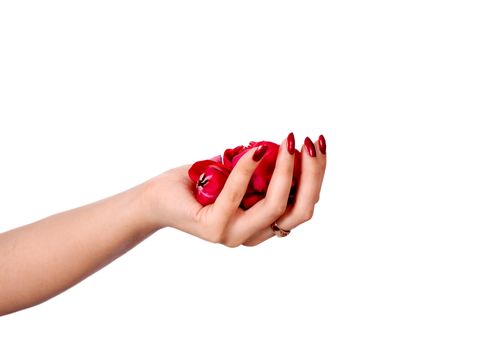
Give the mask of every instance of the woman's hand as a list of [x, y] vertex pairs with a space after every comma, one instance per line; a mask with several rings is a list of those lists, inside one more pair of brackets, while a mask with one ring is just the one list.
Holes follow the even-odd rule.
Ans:
[[97, 202], [57, 214], [1, 234], [0, 241], [0, 315], [38, 304], [67, 289], [114, 260], [160, 228], [170, 226], [195, 235], [206, 240], [234, 247], [241, 245], [256, 245], [273, 236], [271, 224], [275, 222], [285, 230], [289, 230], [310, 219], [318, 199], [326, 165], [325, 143], [321, 136], [317, 146], [307, 138], [302, 153], [302, 171], [294, 205], [287, 207], [293, 174], [294, 156], [294, 140], [292, 134], [280, 146], [275, 170], [265, 198], [245, 212], [239, 208], [251, 176], [263, 155], [265, 148], [257, 148], [249, 151], [240, 159], [228, 178], [223, 189], [214, 204], [203, 207], [195, 199], [192, 184], [187, 174], [188, 166], [174, 169], [136, 187]]
[[221, 193], [213, 204], [204, 207], [195, 200], [192, 184], [187, 174], [188, 166], [174, 169], [129, 190], [90, 204], [54, 215], [30, 224], [0, 234], [0, 315], [38, 304], [67, 289], [114, 260], [160, 228], [170, 226], [195, 235], [206, 240], [234, 247], [241, 245], [256, 245], [273, 236], [271, 224], [275, 222], [285, 230], [289, 230], [310, 219], [319, 196], [326, 163], [324, 138], [320, 138], [318, 148], [307, 137], [302, 156], [302, 171], [294, 205], [287, 207], [293, 174], [294, 158], [294, 140], [292, 134], [280, 146], [275, 170], [265, 198], [245, 212], [239, 207], [252, 174], [263, 156], [264, 148], [251, 149], [241, 158], [229, 176]]
[[294, 205], [287, 205], [293, 175], [294, 155], [290, 148], [294, 146], [293, 136], [284, 140], [280, 146], [275, 170], [268, 189], [266, 197], [247, 211], [238, 208], [245, 193], [252, 174], [261, 160], [256, 158], [263, 150], [257, 148], [246, 153], [232, 171], [221, 193], [215, 203], [204, 207], [196, 201], [193, 192], [193, 185], [187, 174], [189, 166], [178, 167], [162, 174], [147, 183], [147, 195], [151, 220], [160, 228], [169, 226], [189, 233], [211, 242], [223, 244], [230, 247], [236, 247], [240, 245], [254, 246], [274, 236], [271, 224], [277, 221], [277, 225], [285, 230], [290, 230], [312, 218], [315, 205], [318, 201], [326, 165], [325, 142], [322, 135], [315, 144], [307, 137], [302, 150], [302, 171]]

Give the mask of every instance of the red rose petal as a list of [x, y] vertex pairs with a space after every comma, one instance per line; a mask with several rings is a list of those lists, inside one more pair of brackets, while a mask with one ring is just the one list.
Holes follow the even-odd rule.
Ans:
[[[255, 142], [251, 141], [248, 147], [238, 146], [232, 149], [226, 149], [223, 156], [218, 156], [211, 159], [194, 163], [188, 172], [191, 180], [196, 184], [195, 193], [196, 198], [203, 206], [214, 202], [222, 189], [225, 182], [231, 171], [243, 155], [253, 148], [262, 145], [267, 145], [268, 148], [259, 165], [254, 172], [248, 185], [246, 193], [241, 203], [241, 208], [248, 209], [265, 197], [275, 166], [279, 149], [279, 145], [272, 142], [266, 141]], [[297, 149], [295, 153], [293, 177], [290, 196], [288, 202], [293, 204], [299, 182], [301, 173], [301, 154]], [[203, 181], [199, 181], [202, 174], [205, 174]]]

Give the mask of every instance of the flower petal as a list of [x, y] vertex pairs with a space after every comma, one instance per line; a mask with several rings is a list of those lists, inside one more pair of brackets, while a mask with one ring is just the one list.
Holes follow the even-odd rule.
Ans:
[[235, 165], [235, 163], [233, 163], [233, 158], [245, 150], [245, 147], [241, 145], [236, 147], [232, 149], [226, 149], [223, 156], [223, 163], [227, 168], [232, 169]]
[[188, 171], [188, 174], [191, 180], [196, 183], [198, 180], [200, 176], [208, 167], [213, 166], [219, 168], [219, 169], [227, 174], [227, 177], [230, 172], [230, 170], [226, 168], [223, 164], [216, 162], [213, 160], [202, 160], [204, 161], [199, 161], [193, 164]]
[[265, 197], [265, 195], [261, 193], [253, 193], [249, 194], [246, 194], [243, 199], [241, 203], [241, 205], [242, 209], [246, 210], [250, 208], [258, 202]]
[[217, 155], [217, 156], [211, 158], [210, 160], [211, 160], [217, 163], [223, 164], [223, 160], [221, 155]]

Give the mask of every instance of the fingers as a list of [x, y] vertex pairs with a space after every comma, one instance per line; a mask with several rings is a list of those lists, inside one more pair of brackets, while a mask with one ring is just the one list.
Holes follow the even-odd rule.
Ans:
[[[281, 217], [277, 218], [278, 225], [286, 230], [290, 230], [312, 218], [315, 206], [319, 199], [323, 179], [326, 167], [326, 147], [324, 137], [321, 135], [317, 142], [313, 143], [309, 138], [306, 138], [305, 143], [301, 151], [302, 155], [302, 167], [301, 176], [294, 206], [285, 212]], [[274, 236], [274, 233], [270, 227], [267, 227], [258, 234], [254, 235], [247, 240], [243, 245], [252, 246], [257, 245]]]
[[275, 236], [275, 234], [272, 229], [268, 227], [260, 233], [251, 237], [246, 241], [242, 244], [245, 246], [249, 246], [250, 247], [255, 246]]
[[222, 191], [211, 208], [213, 217], [219, 228], [220, 232], [224, 231], [226, 226], [230, 219], [234, 216], [247, 189], [248, 184], [254, 171], [267, 150], [267, 146], [263, 145], [249, 151], [239, 160], [234, 168], [231, 172], [226, 182]]
[[234, 248], [242, 244], [249, 246], [257, 245], [275, 235], [270, 226], [276, 220], [280, 228], [290, 230], [312, 218], [315, 206], [318, 201], [326, 166], [326, 154], [324, 137], [320, 137], [315, 144], [307, 137], [301, 152], [301, 174], [294, 204], [290, 208], [286, 208], [292, 184], [294, 164], [294, 153], [289, 146], [294, 144], [292, 132], [289, 137], [282, 142], [270, 184], [265, 198], [245, 212], [239, 208], [253, 173], [267, 150], [263, 145], [246, 153], [239, 161], [230, 174], [221, 193], [213, 205], [207, 208], [208, 220], [210, 230], [215, 232], [215, 241]]
[[285, 212], [292, 183], [294, 162], [294, 152], [290, 153], [288, 143], [291, 147], [294, 143], [291, 139], [291, 133], [288, 139], [284, 140], [279, 148], [276, 164], [267, 192], [266, 197], [251, 208], [242, 214], [240, 219], [233, 222], [230, 234], [232, 242], [239, 245], [245, 242], [251, 237], [265, 229]]
[[279, 216], [285, 212], [292, 183], [294, 164], [294, 152], [292, 155], [288, 149], [288, 140], [292, 135], [290, 134], [287, 139], [283, 141], [280, 147], [276, 164], [267, 192], [266, 196], [262, 203], [266, 210], [274, 213]]
[[309, 220], [312, 215], [315, 204], [318, 202], [325, 168], [325, 160], [319, 151], [316, 151], [317, 148], [309, 138], [306, 138], [305, 145], [303, 150], [301, 179], [299, 188], [296, 197], [296, 201], [294, 210], [294, 214], [306, 220], [302, 220], [302, 222]]
[[326, 160], [325, 147], [321, 147], [321, 136], [318, 142], [314, 143], [307, 137], [301, 151], [302, 155], [301, 164], [302, 171], [299, 186], [297, 192], [294, 206], [291, 211], [287, 213], [278, 220], [278, 224], [282, 227], [289, 230], [311, 219], [313, 214], [316, 203], [319, 201], [319, 197], [326, 166]]

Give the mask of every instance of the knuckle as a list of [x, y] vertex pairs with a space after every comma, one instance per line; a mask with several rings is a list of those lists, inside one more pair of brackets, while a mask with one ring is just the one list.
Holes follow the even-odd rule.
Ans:
[[214, 243], [222, 243], [223, 245], [225, 238], [225, 232], [224, 227], [218, 224], [214, 226], [213, 226], [211, 230], [211, 242]]
[[301, 224], [302, 223], [304, 223], [312, 219], [314, 213], [314, 209], [313, 208], [309, 208], [301, 212], [300, 216], [299, 214]]
[[252, 175], [254, 169], [252, 167], [246, 166], [244, 167], [242, 167], [241, 172], [244, 178], [250, 178]]
[[286, 210], [287, 205], [284, 203], [278, 203], [274, 205], [273, 204], [271, 211], [274, 217], [278, 218], [283, 215]]
[[320, 194], [318, 193], [315, 199], [315, 203], [318, 203], [320, 199]]
[[236, 190], [232, 191], [228, 194], [228, 201], [234, 205], [239, 204], [241, 196], [241, 195], [240, 191]]
[[287, 208], [287, 203], [279, 201], [268, 201], [266, 207], [267, 211], [272, 218], [276, 219], [283, 215], [285, 212]]
[[227, 241], [224, 243], [222, 243], [226, 246], [230, 248], [235, 248], [241, 245], [241, 243], [234, 241]]
[[238, 167], [236, 166], [236, 169], [234, 169], [234, 177], [235, 175], [237, 181], [241, 181], [246, 178], [250, 178], [252, 175], [253, 171], [252, 167], [249, 166], [245, 164], [242, 164], [242, 162], [240, 162], [236, 165], [241, 165]]
[[309, 171], [311, 177], [315, 179], [317, 179], [321, 178], [322, 174], [322, 169], [318, 166], [314, 167], [312, 167]]

